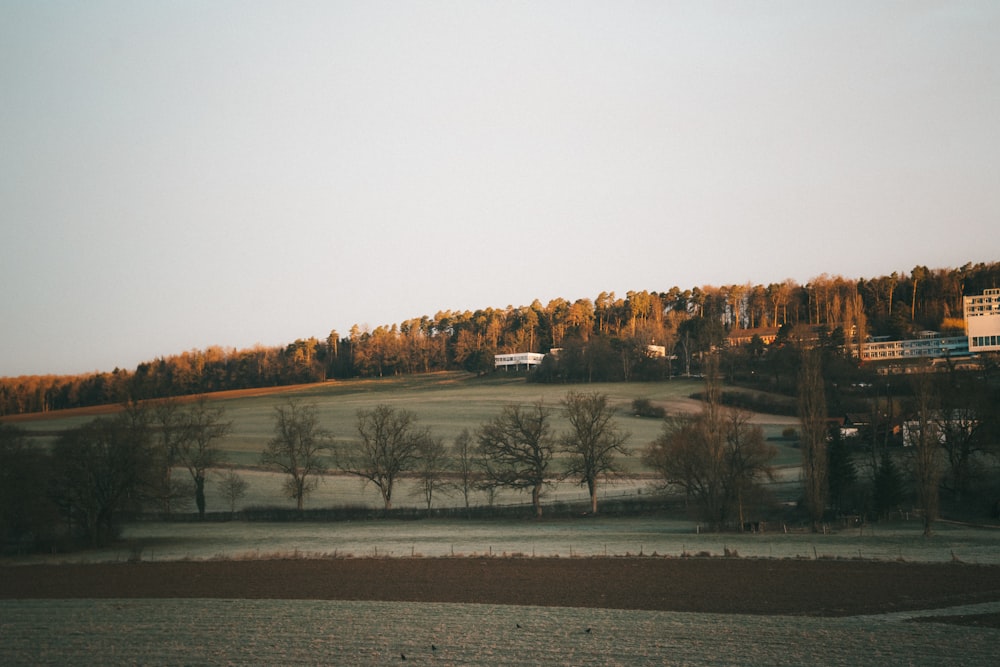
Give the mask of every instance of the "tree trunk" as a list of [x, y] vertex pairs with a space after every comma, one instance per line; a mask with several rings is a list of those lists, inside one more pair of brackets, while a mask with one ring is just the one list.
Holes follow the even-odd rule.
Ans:
[[194, 478], [196, 488], [195, 491], [195, 498], [200, 520], [204, 519], [206, 507], [205, 490], [204, 491], [205, 479], [203, 475], [196, 475]]
[[535, 511], [536, 518], [540, 518], [542, 515], [542, 510], [540, 502], [541, 484], [536, 484], [532, 490], [532, 501]]
[[592, 479], [588, 479], [587, 482], [591, 500], [591, 513], [596, 515], [597, 511], [597, 487], [596, 480]]

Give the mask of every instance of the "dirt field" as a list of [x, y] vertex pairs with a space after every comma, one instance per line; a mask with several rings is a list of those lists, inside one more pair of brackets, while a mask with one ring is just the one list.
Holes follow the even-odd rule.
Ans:
[[[189, 598], [341, 600], [475, 603], [693, 612], [841, 616], [939, 608], [1000, 600], [1000, 567], [959, 564], [930, 564], [862, 561], [699, 558], [396, 558], [388, 559], [312, 559], [0, 566], [0, 599], [113, 598]], [[1000, 628], [1000, 616], [954, 617], [949, 620]]]

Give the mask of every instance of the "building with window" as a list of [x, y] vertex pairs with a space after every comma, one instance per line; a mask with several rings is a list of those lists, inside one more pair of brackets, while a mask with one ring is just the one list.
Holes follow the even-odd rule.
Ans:
[[892, 340], [876, 338], [863, 344], [861, 348], [861, 361], [866, 362], [923, 358], [964, 357], [970, 354], [969, 338], [965, 336], [954, 336], [942, 337], [938, 332], [924, 331], [917, 339], [897, 340]]
[[495, 365], [495, 369], [514, 370], [528, 370], [540, 364], [544, 358], [545, 354], [525, 352], [527, 353], [496, 354], [494, 359]]
[[981, 295], [963, 297], [964, 317], [969, 349], [971, 353], [992, 352], [1000, 352], [1000, 288], [988, 289]]
[[734, 329], [727, 334], [727, 343], [729, 347], [736, 347], [750, 344], [753, 341], [754, 337], [758, 337], [764, 345], [770, 345], [776, 340], [780, 330], [779, 327], [761, 327], [763, 328], [743, 329]]

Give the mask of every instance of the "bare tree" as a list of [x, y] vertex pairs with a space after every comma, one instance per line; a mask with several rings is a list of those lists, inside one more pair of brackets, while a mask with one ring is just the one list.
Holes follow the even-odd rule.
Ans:
[[231, 431], [232, 421], [222, 421], [224, 408], [208, 408], [206, 400], [202, 398], [197, 401], [193, 407], [185, 411], [179, 419], [180, 427], [179, 437], [175, 441], [177, 462], [187, 469], [195, 486], [195, 502], [200, 517], [204, 518], [206, 508], [205, 485], [207, 471], [220, 465], [226, 459], [223, 452], [216, 443]]
[[631, 434], [620, 430], [614, 418], [615, 409], [608, 405], [607, 395], [598, 393], [586, 394], [569, 392], [562, 404], [571, 429], [561, 437], [561, 448], [570, 455], [566, 476], [578, 478], [580, 483], [587, 485], [591, 501], [591, 512], [597, 514], [597, 485], [599, 478], [617, 472], [615, 458], [617, 454], [628, 454], [624, 446]]
[[417, 427], [415, 413], [383, 404], [369, 410], [359, 410], [357, 414], [357, 430], [361, 440], [339, 450], [338, 466], [344, 473], [357, 476], [379, 488], [386, 510], [392, 509], [392, 496], [395, 483], [401, 474], [414, 468], [425, 445], [425, 441], [431, 437], [427, 429]]
[[959, 501], [964, 499], [987, 457], [997, 453], [998, 440], [989, 434], [990, 420], [994, 418], [997, 395], [987, 378], [987, 370], [984, 366], [973, 372], [956, 370], [954, 363], [949, 360], [947, 373], [935, 383], [936, 407], [934, 421], [941, 437], [941, 443], [947, 458], [947, 483], [955, 499]]
[[828, 429], [825, 396], [820, 353], [819, 349], [803, 349], [798, 380], [798, 410], [802, 434], [801, 441], [802, 469], [805, 503], [811, 519], [813, 531], [818, 531], [825, 510], [828, 493], [827, 471], [828, 465], [827, 446], [826, 442]]
[[540, 499], [542, 490], [553, 454], [554, 442], [550, 432], [550, 411], [539, 402], [528, 408], [517, 405], [505, 405], [499, 416], [481, 426], [477, 433], [477, 438], [485, 466], [485, 478], [496, 485], [519, 490], [530, 489], [535, 515], [539, 518], [542, 514]]
[[288, 475], [285, 485], [286, 495], [296, 501], [297, 509], [302, 511], [305, 497], [315, 489], [327, 468], [324, 453], [330, 449], [332, 437], [328, 431], [320, 426], [316, 407], [312, 405], [302, 405], [291, 399], [284, 404], [275, 407], [274, 437], [268, 443], [261, 457], [261, 465], [276, 468]]
[[124, 511], [141, 509], [153, 472], [152, 438], [147, 417], [143, 411], [130, 408], [113, 417], [99, 418], [73, 429], [63, 432], [53, 446], [53, 496], [72, 530], [88, 541], [91, 546], [102, 546], [117, 535], [119, 514]]
[[165, 513], [169, 515], [176, 509], [186, 509], [194, 497], [194, 481], [174, 478], [174, 470], [179, 464], [179, 444], [184, 434], [182, 419], [183, 415], [180, 404], [176, 399], [169, 398], [156, 404], [152, 412], [156, 426], [157, 438], [154, 450], [154, 455], [157, 477], [153, 480], [151, 494], [159, 503]]
[[231, 515], [236, 513], [236, 505], [242, 498], [246, 496], [249, 486], [249, 482], [240, 475], [234, 469], [230, 468], [224, 473], [220, 473], [217, 483], [217, 488], [221, 496], [229, 502]]
[[662, 434], [647, 447], [642, 460], [662, 477], [666, 485], [680, 488], [688, 498], [699, 505], [703, 518], [715, 529], [722, 529], [735, 511], [740, 524], [744, 523], [744, 503], [749, 493], [757, 489], [762, 478], [771, 478], [773, 471], [770, 464], [777, 455], [776, 448], [766, 444], [761, 427], [751, 424], [749, 411], [723, 408], [719, 403], [719, 392], [711, 376], [707, 383], [706, 399], [700, 412], [694, 415], [670, 417], [664, 421]]
[[914, 421], [908, 433], [909, 444], [911, 445], [913, 472], [918, 502], [923, 514], [923, 536], [930, 536], [939, 509], [939, 487], [942, 475], [942, 463], [941, 432], [934, 418], [937, 411], [937, 403], [933, 385], [933, 379], [928, 371], [916, 375], [914, 381]]
[[415, 463], [414, 472], [418, 486], [417, 491], [425, 502], [429, 514], [434, 496], [436, 492], [448, 490], [450, 484], [445, 478], [448, 468], [448, 453], [443, 441], [439, 438], [428, 437], [421, 440]]
[[462, 496], [467, 515], [470, 509], [470, 496], [475, 487], [480, 476], [478, 470], [472, 436], [468, 429], [463, 429], [456, 437], [451, 448], [451, 454], [457, 476], [456, 486]]

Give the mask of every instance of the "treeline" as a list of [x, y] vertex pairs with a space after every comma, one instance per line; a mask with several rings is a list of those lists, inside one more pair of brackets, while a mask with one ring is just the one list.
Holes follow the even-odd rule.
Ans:
[[139, 364], [134, 372], [116, 368], [111, 372], [66, 376], [47, 375], [0, 378], [0, 416], [119, 403], [126, 401], [190, 395], [229, 390], [282, 386], [323, 381], [327, 376], [327, 345], [314, 339], [297, 341], [285, 347], [257, 347], [241, 350], [212, 347], [205, 350], [193, 350]]
[[[170, 396], [321, 381], [326, 378], [372, 377], [460, 369], [484, 374], [493, 370], [493, 355], [505, 352], [545, 352], [562, 347], [561, 364], [543, 367], [536, 380], [603, 381], [658, 379], [681, 373], [697, 372], [700, 354], [721, 344], [729, 332], [767, 327], [818, 326], [843, 343], [860, 343], [870, 336], [910, 337], [925, 329], [957, 334], [963, 330], [962, 297], [1000, 285], [1000, 262], [969, 264], [957, 269], [929, 269], [920, 265], [908, 272], [857, 280], [823, 274], [803, 286], [789, 279], [780, 283], [672, 288], [666, 291], [630, 291], [623, 297], [610, 292], [570, 301], [559, 297], [544, 304], [537, 300], [526, 306], [442, 312], [372, 329], [356, 325], [344, 336], [333, 330], [325, 340], [301, 339], [283, 347], [257, 347], [246, 350], [215, 348], [191, 351], [142, 363], [133, 371], [121, 370], [77, 376], [32, 376], [0, 379], [0, 416]], [[663, 346], [667, 358], [657, 360], [648, 355], [648, 345]]]

